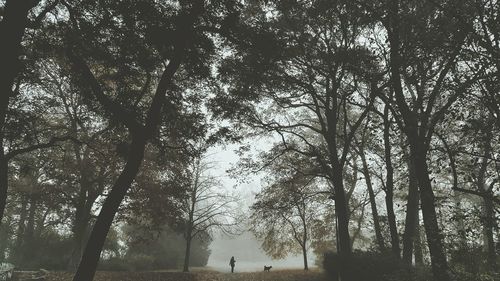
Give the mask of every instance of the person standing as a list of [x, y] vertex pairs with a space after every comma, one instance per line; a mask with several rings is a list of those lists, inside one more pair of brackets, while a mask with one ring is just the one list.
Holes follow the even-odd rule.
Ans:
[[236, 261], [233, 255], [230, 260], [229, 264], [231, 267], [231, 273], [235, 272], [234, 271], [235, 263]]

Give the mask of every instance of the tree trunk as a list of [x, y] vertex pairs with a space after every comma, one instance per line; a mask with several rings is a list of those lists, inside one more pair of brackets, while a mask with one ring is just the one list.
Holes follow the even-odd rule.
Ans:
[[308, 270], [308, 265], [307, 254], [307, 250], [305, 244], [303, 245], [302, 246], [303, 259], [304, 265], [304, 270]]
[[421, 236], [421, 231], [419, 215], [419, 211], [417, 209], [416, 218], [415, 233], [414, 246], [414, 250], [415, 264], [418, 265], [423, 266], [424, 264], [423, 251], [423, 246]]
[[21, 206], [20, 215], [16, 236], [16, 240], [14, 246], [13, 256], [14, 258], [14, 262], [21, 261], [22, 257], [22, 248], [24, 240], [25, 234], [26, 224], [26, 220], [28, 213], [27, 204], [28, 206], [28, 198], [27, 196], [23, 196]]
[[378, 212], [377, 207], [375, 195], [368, 166], [365, 155], [364, 156], [364, 151], [361, 147], [360, 152], [360, 157], [362, 161], [363, 168], [363, 172], [365, 179], [366, 185], [368, 190], [373, 220], [376, 239], [378, 246], [380, 251], [384, 251], [385, 249], [384, 239], [382, 234]]
[[75, 275], [72, 281], [88, 281], [93, 280], [103, 246], [115, 215], [130, 186], [138, 172], [144, 156], [144, 151], [146, 144], [146, 140], [144, 136], [134, 136], [131, 144], [129, 153], [125, 167], [113, 186], [102, 207], [87, 243], [82, 258]]
[[[490, 270], [495, 271], [496, 269], [496, 252], [493, 234], [493, 230], [496, 220], [494, 206], [492, 201], [493, 193], [492, 190], [494, 182], [492, 184], [491, 188], [488, 188], [486, 181], [488, 166], [488, 160], [491, 156], [492, 149], [491, 144], [493, 137], [491, 130], [487, 130], [482, 132], [484, 133], [482, 140], [483, 150], [484, 156], [480, 165], [477, 177], [477, 190], [491, 196], [491, 197], [485, 196], [482, 198], [483, 204], [482, 208], [483, 238], [483, 243], [487, 258], [487, 263]], [[487, 128], [491, 128], [492, 122], [488, 122]]]
[[496, 258], [496, 251], [493, 232], [494, 232], [494, 228], [496, 220], [495, 217], [495, 212], [493, 203], [490, 197], [483, 197], [484, 224], [483, 228], [484, 242], [486, 247], [487, 257], [488, 266], [491, 271], [496, 272], [497, 267]]
[[383, 137], [384, 141], [384, 156], [386, 168], [386, 194], [385, 198], [388, 221], [390, 231], [391, 239], [391, 248], [394, 255], [399, 258], [401, 252], [399, 243], [399, 237], [394, 209], [393, 196], [394, 198], [394, 173], [392, 163], [391, 147], [390, 138], [390, 131], [391, 123], [389, 117], [389, 107], [387, 104], [384, 109], [383, 123], [384, 123]]
[[[334, 165], [333, 174], [333, 184], [335, 195], [335, 210], [337, 218], [337, 250], [341, 261], [347, 265], [350, 263], [352, 250], [350, 241], [349, 230], [349, 216], [348, 205], [342, 179], [342, 169], [340, 169], [339, 165]], [[350, 276], [349, 270], [344, 269], [349, 267], [339, 266], [338, 276], [334, 276], [335, 280], [348, 281], [354, 281]]]
[[0, 37], [2, 41], [2, 50], [0, 53], [0, 118], [0, 211], [0, 224], [3, 217], [7, 199], [8, 181], [8, 161], [5, 156], [4, 141], [4, 127], [6, 120], [6, 116], [10, 98], [13, 94], [12, 88], [15, 80], [20, 70], [19, 61], [18, 57], [21, 50], [21, 41], [24, 34], [27, 23], [28, 12], [33, 6], [37, 5], [39, 1], [29, 1], [7, 0], [4, 7], [3, 18], [0, 24]]
[[29, 211], [27, 219], [26, 227], [22, 244], [20, 248], [20, 262], [26, 264], [33, 260], [31, 257], [31, 252], [33, 248], [35, 231], [35, 218], [37, 210], [38, 204], [38, 200], [37, 195], [30, 195], [30, 202]]
[[[438, 281], [448, 281], [452, 280], [443, 246], [443, 242], [437, 220], [435, 205], [435, 199], [429, 175], [429, 171], [426, 160], [427, 151], [426, 138], [427, 131], [422, 129], [418, 122], [418, 118], [417, 114], [411, 111], [406, 101], [401, 82], [401, 70], [402, 64], [399, 52], [401, 46], [400, 39], [400, 33], [399, 0], [390, 0], [388, 8], [388, 24], [387, 28], [390, 47], [390, 61], [391, 83], [394, 90], [397, 105], [405, 124], [404, 131], [410, 143], [411, 160], [414, 161], [417, 180], [420, 193], [421, 207], [423, 215], [424, 223], [431, 259], [433, 275], [434, 280]], [[419, 136], [419, 129], [421, 129], [421, 133]]]
[[[5, 209], [7, 200], [8, 182], [8, 161], [5, 157], [3, 143], [3, 136], [2, 132], [0, 132], [0, 146], [1, 144], [0, 153], [0, 224], [1, 224]], [[0, 101], [0, 107], [1, 105], [2, 107], [1, 103]], [[1, 126], [0, 129], [1, 130]]]
[[73, 250], [68, 265], [68, 271], [75, 271], [81, 258], [87, 232], [90, 222], [92, 206], [97, 198], [97, 193], [91, 191], [92, 187], [89, 181], [90, 177], [89, 173], [85, 173], [83, 169], [89, 169], [86, 165], [82, 165], [81, 159], [78, 159], [80, 154], [76, 153], [78, 163], [79, 161], [81, 179], [80, 180], [80, 191], [78, 201], [75, 212], [75, 216], [72, 229], [73, 235]]
[[33, 238], [35, 231], [35, 218], [37, 207], [38, 199], [37, 201], [36, 195], [31, 195], [30, 201], [30, 205], [28, 219], [25, 233], [25, 237], [24, 239], [27, 244], [30, 244]]
[[334, 176], [333, 183], [335, 194], [335, 210], [337, 215], [338, 223], [338, 237], [339, 241], [338, 250], [340, 255], [347, 258], [351, 256], [351, 251], [349, 231], [349, 219], [348, 204], [347, 204], [345, 191], [343, 186], [342, 171], [343, 170], [334, 168]]
[[5, 256], [7, 248], [9, 239], [12, 235], [10, 228], [5, 226], [9, 226], [11, 222], [11, 218], [7, 216], [7, 220], [5, 225], [0, 225], [0, 263], [1, 263], [5, 262], [6, 254]]
[[186, 241], [185, 255], [183, 268], [183, 272], [189, 272], [190, 255], [192, 238], [191, 235], [191, 233], [188, 234], [190, 235], [185, 237]]
[[80, 261], [82, 255], [82, 251], [84, 247], [87, 230], [90, 222], [90, 209], [88, 211], [83, 209], [84, 214], [83, 214], [75, 220], [72, 230], [73, 234], [73, 248], [71, 256], [68, 265], [68, 271], [75, 271]]
[[405, 222], [405, 228], [403, 236], [403, 259], [408, 265], [412, 265], [413, 247], [416, 236], [419, 236], [418, 230], [419, 228], [419, 221], [418, 223], [419, 215], [419, 208], [418, 204], [419, 202], [418, 185], [416, 177], [415, 169], [413, 161], [411, 161], [410, 157], [405, 153], [406, 158], [408, 166], [409, 176], [408, 196], [407, 201], [407, 206]]
[[391, 248], [394, 255], [399, 258], [400, 257], [400, 253], [399, 236], [397, 228], [395, 212], [394, 211], [393, 194], [392, 190], [388, 189], [386, 195], [385, 199], [389, 226], [391, 238]]
[[438, 223], [435, 205], [435, 199], [429, 175], [429, 171], [426, 160], [427, 149], [423, 148], [421, 143], [413, 142], [412, 149], [412, 158], [415, 163], [416, 174], [420, 191], [420, 197], [424, 223], [424, 227], [431, 258], [431, 262], [434, 279], [437, 281], [447, 281], [452, 280], [449, 270], [443, 244], [442, 237]]

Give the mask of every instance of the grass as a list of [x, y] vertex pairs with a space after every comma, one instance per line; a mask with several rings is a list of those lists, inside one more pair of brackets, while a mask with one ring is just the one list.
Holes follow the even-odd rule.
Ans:
[[[270, 272], [255, 272], [229, 273], [224, 273], [212, 271], [196, 271], [188, 273], [164, 271], [146, 272], [123, 272], [97, 271], [94, 281], [178, 281], [322, 281], [326, 280], [321, 272], [316, 270], [307, 271], [299, 270], [282, 270], [272, 271]], [[50, 272], [47, 281], [71, 281], [73, 274], [66, 272]]]

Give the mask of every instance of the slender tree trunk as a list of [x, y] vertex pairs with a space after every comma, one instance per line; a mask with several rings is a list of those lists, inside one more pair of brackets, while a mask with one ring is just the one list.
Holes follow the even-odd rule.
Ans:
[[3, 217], [7, 199], [8, 181], [8, 161], [5, 156], [4, 139], [4, 127], [10, 98], [13, 94], [12, 89], [16, 78], [21, 68], [18, 57], [21, 50], [21, 41], [24, 34], [27, 23], [28, 11], [40, 1], [29, 1], [7, 0], [4, 7], [3, 18], [0, 24], [0, 38], [2, 42], [2, 50], [0, 53], [0, 118], [0, 211], [0, 224]]
[[435, 206], [435, 197], [432, 188], [431, 181], [429, 175], [429, 171], [426, 160], [427, 149], [423, 148], [422, 144], [414, 143], [412, 150], [412, 158], [415, 162], [415, 167], [420, 193], [421, 206], [422, 210], [425, 230], [431, 258], [431, 262], [434, 279], [437, 281], [447, 281], [452, 280], [444, 250], [441, 232], [438, 223]]
[[389, 226], [391, 238], [391, 247], [392, 251], [395, 256], [400, 257], [400, 253], [399, 236], [397, 228], [395, 212], [394, 211], [393, 195], [393, 191], [388, 189], [386, 195], [385, 199]]
[[363, 173], [365, 178], [365, 182], [368, 190], [373, 220], [376, 239], [378, 246], [380, 251], [384, 251], [385, 249], [384, 239], [382, 234], [378, 212], [377, 207], [375, 195], [367, 162], [364, 153], [364, 149], [360, 148], [360, 157], [362, 161], [363, 169]]
[[22, 258], [22, 248], [24, 240], [25, 235], [26, 223], [26, 219], [28, 215], [28, 208], [27, 210], [28, 202], [28, 198], [27, 196], [23, 196], [21, 206], [20, 215], [16, 236], [16, 240], [14, 246], [13, 257], [15, 262], [20, 261]]
[[144, 151], [146, 144], [146, 140], [144, 136], [134, 136], [131, 144], [129, 153], [125, 167], [113, 186], [102, 207], [87, 243], [82, 258], [75, 275], [72, 281], [88, 281], [93, 280], [103, 246], [115, 215], [130, 186], [137, 174], [144, 156]]
[[200, 168], [201, 159], [197, 159], [195, 167], [194, 177], [191, 189], [190, 197], [190, 201], [188, 203], [188, 218], [187, 227], [185, 235], [186, 243], [186, 249], [183, 270], [183, 272], [189, 272], [190, 254], [191, 244], [193, 237], [194, 219], [195, 221], [194, 215], [196, 207], [199, 187], [200, 187], [201, 167]]
[[409, 177], [408, 195], [407, 202], [407, 206], [405, 222], [405, 228], [403, 236], [403, 259], [408, 265], [412, 265], [413, 247], [416, 236], [418, 236], [419, 222], [418, 223], [419, 214], [418, 216], [419, 208], [418, 204], [419, 202], [418, 185], [416, 177], [415, 169], [413, 161], [412, 162], [410, 158], [405, 152], [406, 160], [408, 165]]
[[38, 204], [38, 200], [35, 195], [30, 195], [30, 203], [29, 210], [26, 227], [24, 234], [23, 242], [21, 247], [20, 256], [20, 261], [26, 264], [33, 260], [31, 256], [31, 252], [33, 247], [34, 242], [35, 228], [35, 218], [37, 210]]
[[[486, 196], [482, 198], [483, 204], [482, 208], [483, 236], [483, 241], [484, 247], [487, 257], [487, 263], [490, 270], [495, 271], [496, 269], [496, 252], [493, 234], [493, 230], [496, 220], [494, 206], [491, 197]], [[491, 145], [491, 141], [493, 137], [491, 129], [483, 132], [483, 136], [482, 143], [484, 156], [480, 165], [477, 177], [477, 188], [478, 190], [487, 194], [493, 196], [491, 191], [486, 184], [486, 179], [488, 167], [488, 160], [491, 156], [492, 149]], [[489, 126], [490, 127], [492, 122], [488, 122]]]
[[[0, 153], [0, 224], [1, 224], [5, 209], [5, 208], [7, 201], [8, 179], [8, 162], [6, 158], [5, 157], [3, 143], [3, 135], [0, 131], [0, 146], [1, 144]], [[0, 104], [0, 106], [4, 106], [2, 105]]]
[[35, 229], [35, 218], [38, 202], [37, 198], [35, 198], [35, 195], [31, 195], [30, 201], [30, 205], [28, 219], [25, 233], [25, 237], [24, 239], [28, 245], [32, 240], [34, 235]]
[[456, 218], [456, 230], [458, 238], [458, 244], [460, 248], [465, 249], [468, 245], [467, 237], [466, 232], [466, 228], [464, 219], [465, 215], [461, 204], [462, 196], [461, 198], [462, 193], [456, 190], [453, 190], [453, 196], [452, 194], [453, 201], [455, 206], [454, 211]]
[[303, 245], [302, 246], [303, 259], [304, 265], [304, 270], [308, 270], [308, 266], [307, 251], [305, 244]]
[[394, 173], [392, 163], [391, 147], [390, 138], [390, 131], [391, 123], [389, 117], [389, 107], [387, 104], [384, 109], [383, 123], [384, 123], [383, 137], [384, 141], [384, 154], [386, 169], [386, 193], [385, 200], [389, 226], [391, 238], [391, 247], [392, 251], [395, 256], [400, 257], [400, 245], [399, 236], [397, 228], [396, 218], [394, 210], [394, 204], [393, 200], [394, 194]]
[[354, 244], [356, 240], [360, 235], [361, 231], [361, 229], [365, 221], [365, 209], [366, 205], [364, 204], [362, 204], [361, 209], [361, 214], [358, 219], [356, 223], [357, 223], [357, 225], [356, 229], [352, 232], [351, 239], [351, 250], [354, 246]]

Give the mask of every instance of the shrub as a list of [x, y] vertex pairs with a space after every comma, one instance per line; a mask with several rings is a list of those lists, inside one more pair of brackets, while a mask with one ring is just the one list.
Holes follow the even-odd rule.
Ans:
[[348, 259], [341, 259], [339, 255], [330, 251], [324, 255], [323, 264], [325, 271], [331, 280], [335, 280], [335, 276], [341, 271], [352, 279], [350, 280], [365, 281], [411, 280], [410, 269], [399, 259], [390, 253], [364, 252], [356, 252]]
[[108, 259], [101, 260], [98, 267], [99, 270], [112, 271], [125, 271], [129, 270], [129, 266], [122, 258], [116, 257], [112, 257]]
[[138, 254], [127, 258], [127, 263], [130, 271], [139, 271], [150, 270], [154, 268], [155, 260], [154, 256], [142, 254]]

